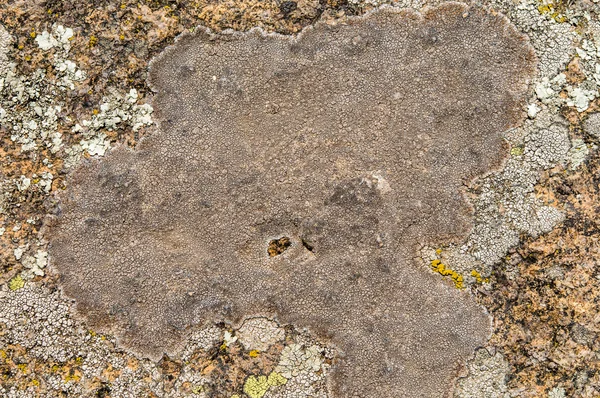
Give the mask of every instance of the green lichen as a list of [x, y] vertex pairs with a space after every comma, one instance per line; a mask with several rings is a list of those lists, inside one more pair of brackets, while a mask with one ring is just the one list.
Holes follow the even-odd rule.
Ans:
[[524, 147], [522, 146], [514, 146], [516, 147], [512, 147], [510, 151], [511, 156], [520, 156], [522, 155], [524, 151]]
[[277, 386], [284, 385], [287, 383], [287, 379], [280, 374], [274, 371], [272, 372], [271, 372], [267, 380], [270, 386]]
[[287, 379], [280, 374], [274, 371], [269, 374], [269, 376], [262, 375], [256, 376], [250, 376], [247, 378], [243, 388], [244, 393], [251, 398], [262, 398], [271, 387], [283, 385], [287, 383]]
[[10, 290], [15, 291], [24, 287], [25, 282], [23, 278], [19, 275], [9, 281], [8, 286]]

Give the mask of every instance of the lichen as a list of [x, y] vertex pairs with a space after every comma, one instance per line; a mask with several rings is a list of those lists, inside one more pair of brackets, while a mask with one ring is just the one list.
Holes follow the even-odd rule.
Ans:
[[[502, 16], [477, 8], [452, 3], [418, 13], [386, 8], [343, 24], [320, 23], [293, 39], [261, 32], [213, 34], [202, 30], [183, 37], [152, 64], [151, 81], [157, 91], [155, 99], [159, 130], [133, 150], [114, 149], [103, 162], [90, 162], [71, 176], [69, 188], [61, 198], [60, 214], [50, 234], [50, 257], [60, 273], [64, 291], [75, 299], [94, 329], [115, 331], [124, 347], [157, 360], [165, 352], [177, 357], [190, 326], [207, 321], [235, 322], [250, 315], [271, 315], [283, 322], [309, 328], [323, 339], [329, 338], [345, 355], [333, 372], [335, 394], [393, 396], [422, 388], [422, 396], [440, 396], [450, 387], [456, 361], [463, 360], [488, 337], [489, 317], [467, 294], [449, 287], [415, 260], [416, 242], [461, 241], [471, 228], [471, 210], [461, 193], [465, 184], [500, 164], [507, 154], [501, 133], [521, 121], [523, 100], [535, 61], [528, 43]], [[286, 236], [293, 243], [277, 256], [268, 256], [268, 242]], [[449, 301], [460, 317], [447, 316]], [[487, 40], [490, 30], [497, 33], [495, 41]], [[423, 334], [433, 337], [423, 345]], [[454, 282], [462, 287], [461, 275]]]
[[436, 260], [432, 260], [430, 264], [433, 271], [438, 273], [443, 276], [449, 276], [452, 281], [457, 289], [464, 289], [464, 279], [462, 275], [453, 270], [449, 268], [438, 259], [434, 259]]
[[10, 290], [16, 290], [20, 289], [24, 287], [25, 283], [24, 279], [19, 275], [18, 275], [10, 280], [8, 285]]
[[287, 379], [283, 377], [283, 376], [276, 372], [272, 372], [267, 376], [262, 375], [256, 376], [250, 376], [247, 378], [243, 388], [244, 393], [248, 395], [251, 398], [262, 398], [267, 392], [270, 388], [279, 386], [287, 384]]

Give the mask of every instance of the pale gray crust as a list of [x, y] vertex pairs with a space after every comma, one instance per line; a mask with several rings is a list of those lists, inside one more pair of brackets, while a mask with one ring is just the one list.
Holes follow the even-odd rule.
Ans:
[[[91, 161], [72, 174], [69, 188], [61, 198], [61, 215], [49, 234], [51, 263], [59, 270], [64, 291], [77, 302], [78, 309], [94, 328], [112, 331], [131, 351], [156, 359], [164, 352], [175, 354], [191, 326], [209, 321], [237, 322], [245, 316], [260, 314], [275, 316], [280, 322], [308, 328], [337, 345], [343, 356], [334, 372], [333, 394], [340, 397], [440, 397], [446, 395], [459, 366], [489, 336], [489, 316], [467, 296], [413, 260], [418, 244], [463, 239], [471, 227], [471, 211], [460, 190], [465, 183], [499, 165], [506, 153], [500, 133], [517, 124], [522, 116], [522, 102], [536, 62], [527, 40], [502, 16], [453, 2], [419, 13], [388, 8], [332, 26], [320, 23], [295, 39], [256, 31], [216, 35], [203, 31], [183, 37], [151, 64], [151, 83], [157, 92], [154, 102], [160, 128], [133, 151], [117, 147], [103, 161]], [[268, 241], [283, 236], [291, 237], [292, 246], [278, 257], [267, 256]]]

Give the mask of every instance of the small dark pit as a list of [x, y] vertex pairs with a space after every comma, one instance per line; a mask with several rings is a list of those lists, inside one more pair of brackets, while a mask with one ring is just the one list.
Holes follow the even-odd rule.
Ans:
[[311, 252], [314, 252], [314, 246], [308, 242], [304, 239], [301, 240], [303, 247], [304, 247]]
[[267, 250], [270, 257], [273, 257], [281, 254], [288, 249], [291, 245], [291, 240], [287, 237], [282, 237], [278, 239], [274, 239], [269, 242], [269, 246]]

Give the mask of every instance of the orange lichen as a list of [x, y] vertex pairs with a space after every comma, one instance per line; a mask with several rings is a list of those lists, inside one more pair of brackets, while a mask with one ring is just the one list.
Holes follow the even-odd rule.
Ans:
[[436, 260], [432, 260], [430, 264], [433, 271], [438, 273], [443, 276], [448, 276], [452, 280], [454, 284], [457, 289], [464, 289], [464, 279], [462, 275], [453, 270], [449, 268], [438, 259], [434, 259]]

